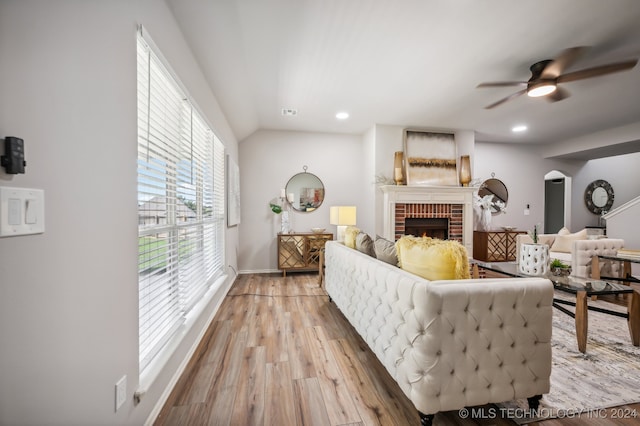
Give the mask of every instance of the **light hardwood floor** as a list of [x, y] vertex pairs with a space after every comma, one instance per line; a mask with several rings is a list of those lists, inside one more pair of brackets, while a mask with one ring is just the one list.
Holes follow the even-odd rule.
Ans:
[[[168, 425], [345, 425], [420, 425], [418, 413], [376, 358], [318, 285], [318, 275], [298, 273], [284, 277], [274, 274], [241, 275], [236, 281], [220, 308], [186, 370], [176, 385], [155, 423], [159, 426]], [[492, 406], [477, 407], [477, 412], [485, 412], [487, 418], [464, 419], [456, 412], [438, 413], [435, 418], [434, 425], [514, 425], [512, 419], [500, 417], [501, 412]], [[558, 419], [535, 423], [541, 426], [639, 424], [640, 419], [613, 422], [610, 414], [607, 418]], [[640, 403], [625, 407], [640, 414]]]

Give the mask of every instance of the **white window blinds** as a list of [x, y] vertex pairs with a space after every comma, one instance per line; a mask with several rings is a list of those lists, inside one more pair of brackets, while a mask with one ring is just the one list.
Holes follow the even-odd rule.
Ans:
[[180, 326], [189, 312], [215, 279], [222, 275], [224, 262], [224, 146], [189, 101], [187, 96], [142, 36], [138, 36], [138, 161], [139, 320], [140, 370], [144, 370]]

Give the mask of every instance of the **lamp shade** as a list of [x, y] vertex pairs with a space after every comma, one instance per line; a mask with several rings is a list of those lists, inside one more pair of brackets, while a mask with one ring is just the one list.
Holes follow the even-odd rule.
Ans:
[[330, 209], [330, 225], [356, 225], [356, 206], [332, 206]]

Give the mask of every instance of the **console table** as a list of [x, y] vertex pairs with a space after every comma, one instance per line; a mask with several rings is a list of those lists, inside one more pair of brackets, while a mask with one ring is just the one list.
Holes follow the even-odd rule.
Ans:
[[478, 260], [490, 262], [496, 262], [513, 261], [516, 257], [516, 235], [526, 233], [526, 231], [518, 231], [496, 230], [494, 231], [474, 231], [473, 236], [473, 258]]
[[283, 270], [283, 276], [286, 276], [286, 271], [318, 271], [319, 269], [321, 252], [323, 251], [325, 243], [333, 239], [333, 233], [316, 233], [308, 232], [306, 233], [278, 233], [277, 237], [278, 259], [278, 269]]

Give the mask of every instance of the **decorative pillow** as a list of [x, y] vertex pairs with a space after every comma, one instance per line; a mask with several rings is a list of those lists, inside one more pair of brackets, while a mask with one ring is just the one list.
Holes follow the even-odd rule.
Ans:
[[356, 237], [356, 248], [357, 250], [374, 258], [376, 258], [376, 255], [374, 246], [374, 242], [370, 236], [364, 232], [360, 232]]
[[570, 235], [571, 233], [569, 229], [565, 227], [562, 227], [557, 233], [557, 235]]
[[361, 232], [360, 229], [354, 226], [348, 226], [345, 231], [345, 236], [344, 243], [347, 247], [355, 249], [356, 247], [356, 239], [357, 235]]
[[378, 259], [385, 262], [398, 267], [398, 258], [396, 252], [395, 243], [391, 241], [385, 239], [379, 236], [377, 236], [374, 244], [375, 254]]
[[468, 256], [465, 247], [457, 241], [433, 239], [428, 237], [421, 237], [403, 236], [396, 243], [399, 265], [403, 269], [429, 280], [470, 279]]
[[559, 234], [555, 239], [553, 244], [549, 250], [555, 252], [571, 253], [572, 245], [574, 241], [587, 239], [587, 233], [586, 228], [580, 231], [572, 234], [561, 235]]

